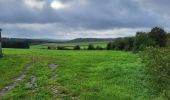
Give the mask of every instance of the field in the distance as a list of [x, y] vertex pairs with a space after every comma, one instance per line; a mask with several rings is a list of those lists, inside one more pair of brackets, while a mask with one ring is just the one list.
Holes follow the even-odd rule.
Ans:
[[[0, 90], [7, 86], [13, 84], [17, 77], [21, 75], [26, 70], [24, 66], [29, 66], [32, 68], [28, 69], [26, 74], [25, 72], [25, 78], [19, 82], [17, 86], [6, 93], [0, 98], [5, 99], [22, 99], [27, 100], [34, 99], [32, 100], [49, 99], [54, 99], [58, 98], [71, 100], [69, 99], [94, 100], [145, 100], [150, 98], [147, 95], [146, 88], [143, 84], [143, 79], [144, 75], [142, 72], [142, 64], [140, 59], [137, 54], [133, 54], [129, 52], [111, 51], [66, 51], [52, 50], [30, 49], [29, 50], [23, 49], [4, 49], [5, 57], [0, 59], [0, 80]], [[48, 67], [53, 64], [59, 65], [56, 69], [52, 70]]]
[[82, 42], [70, 43], [72, 42], [68, 43], [70, 42], [66, 43], [68, 42], [64, 43], [47, 43], [35, 45], [31, 45], [30, 48], [35, 49], [47, 49], [48, 47], [48, 46], [53, 48], [57, 48], [57, 46], [63, 46], [67, 48], [72, 49], [77, 45], [78, 45], [82, 48], [80, 49], [87, 49], [87, 48], [89, 44], [93, 44], [95, 46], [93, 47], [99, 46], [103, 48], [106, 48], [106, 46], [108, 42], [108, 41], [103, 42], [105, 41], [101, 42]]

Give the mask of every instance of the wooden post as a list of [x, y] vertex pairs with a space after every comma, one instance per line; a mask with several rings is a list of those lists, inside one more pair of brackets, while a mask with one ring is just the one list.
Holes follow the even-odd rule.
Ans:
[[0, 57], [2, 57], [3, 56], [2, 51], [2, 42], [1, 33], [2, 29], [0, 27]]

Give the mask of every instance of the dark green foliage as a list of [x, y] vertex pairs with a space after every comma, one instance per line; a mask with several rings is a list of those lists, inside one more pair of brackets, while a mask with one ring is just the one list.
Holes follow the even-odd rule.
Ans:
[[170, 35], [167, 34], [162, 28], [156, 27], [152, 29], [151, 32], [145, 33], [147, 32], [137, 32], [135, 37], [131, 37], [119, 38], [115, 39], [114, 42], [109, 42], [107, 45], [106, 49], [109, 50], [120, 50], [133, 51], [131, 50], [136, 51], [142, 51], [147, 47], [151, 47], [149, 46], [156, 47], [165, 47], [167, 43], [169, 46], [170, 42], [168, 44], [167, 40], [167, 36], [170, 41]]
[[107, 45], [106, 49], [109, 50], [113, 50], [114, 48], [113, 42], [109, 42]]
[[102, 50], [104, 49], [100, 46], [98, 46], [97, 45], [96, 50]]
[[[48, 46], [47, 49], [52, 50], [56, 50], [56, 47], [50, 46]], [[59, 46], [59, 48], [60, 48], [60, 47]]]
[[114, 42], [115, 48], [117, 50], [125, 50], [125, 47], [127, 43], [126, 43], [125, 39], [121, 38], [117, 38]]
[[134, 50], [136, 51], [140, 51], [145, 49], [146, 47], [151, 46], [155, 46], [155, 42], [148, 37], [148, 33], [142, 32], [137, 32], [137, 33], [134, 40]]
[[29, 49], [29, 43], [25, 42], [16, 42], [12, 41], [14, 42], [10, 41], [5, 41], [7, 42], [2, 42], [2, 47], [5, 48], [20, 48]]
[[71, 50], [63, 46], [59, 46], [58, 45], [57, 50]]
[[49, 45], [47, 49], [51, 49], [51, 47]]
[[126, 37], [125, 39], [126, 43], [125, 50], [129, 51], [133, 50], [134, 44], [134, 37]]
[[88, 50], [95, 50], [95, 46], [94, 48], [93, 44], [89, 44], [88, 46]]
[[170, 86], [170, 48], [155, 48], [151, 47], [149, 48], [143, 53], [144, 57], [143, 55], [143, 60], [146, 65], [145, 66], [145, 73], [146, 71], [148, 78], [147, 76], [147, 80], [149, 80], [149, 85], [150, 89], [152, 92], [153, 93], [158, 96], [160, 93], [161, 95], [162, 96], [167, 98], [165, 99], [170, 99], [170, 90], [169, 92]]
[[81, 49], [79, 45], [76, 45], [74, 48], [74, 50], [80, 50]]
[[149, 31], [149, 38], [153, 40], [157, 46], [161, 47], [165, 47], [166, 45], [166, 40], [167, 36], [165, 31], [164, 30], [164, 29], [157, 27], [156, 27], [152, 29], [150, 33]]

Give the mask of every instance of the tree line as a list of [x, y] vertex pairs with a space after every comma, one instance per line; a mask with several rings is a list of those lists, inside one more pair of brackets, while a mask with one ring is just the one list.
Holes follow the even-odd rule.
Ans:
[[21, 42], [7, 41], [3, 41], [2, 44], [2, 48], [20, 48], [29, 49], [29, 43], [25, 42]]
[[2, 38], [2, 48], [21, 48], [28, 49], [30, 45], [29, 41], [23, 39], [11, 38]]
[[[93, 44], [89, 44], [86, 50], [119, 50], [132, 51], [136, 52], [137, 51], [142, 51], [147, 47], [165, 47], [169, 45], [168, 40], [170, 40], [170, 34], [169, 34], [162, 28], [158, 27], [154, 27], [150, 32], [137, 32], [135, 36], [130, 37], [118, 38], [115, 39], [111, 42], [107, 43], [107, 46], [104, 48], [100, 46], [96, 46], [96, 48]], [[69, 49], [63, 46], [58, 46], [57, 49], [60, 50], [72, 50], [70, 49]], [[73, 46], [73, 50], [81, 50], [80, 46], [78, 45], [77, 44], [74, 48]], [[51, 49], [49, 46], [48, 49]]]
[[163, 30], [165, 29], [158, 27], [153, 28], [150, 32], [137, 32], [135, 36], [133, 37], [117, 38], [115, 41], [111, 42], [108, 43], [106, 48], [108, 49], [106, 50], [118, 50], [135, 51], [142, 51], [147, 47], [164, 47], [168, 46], [168, 39], [170, 35], [170, 34], [169, 34], [165, 31]]

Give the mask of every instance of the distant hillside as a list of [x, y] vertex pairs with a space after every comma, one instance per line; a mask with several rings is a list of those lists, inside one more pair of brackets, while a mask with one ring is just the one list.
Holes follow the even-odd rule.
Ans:
[[114, 41], [114, 38], [77, 38], [72, 40], [68, 40], [54, 39], [31, 39], [17, 38], [2, 38], [2, 43], [5, 42], [22, 42], [31, 44], [35, 44], [48, 43], [70, 43], [85, 42], [101, 42]]
[[67, 42], [96, 42], [109, 41], [113, 41], [115, 39], [113, 38], [78, 38], [74, 39]]
[[25, 42], [30, 44], [34, 44], [45, 43], [60, 43], [68, 41], [66, 40], [59, 40], [55, 39], [57, 40], [53, 39], [27, 39], [21, 38], [23, 39], [19, 38], [2, 38], [2, 42]]

